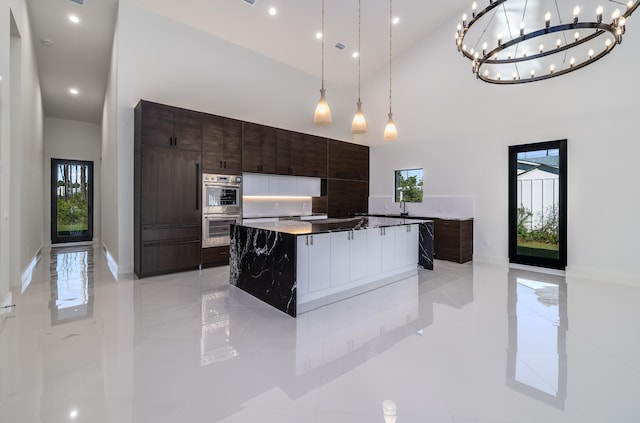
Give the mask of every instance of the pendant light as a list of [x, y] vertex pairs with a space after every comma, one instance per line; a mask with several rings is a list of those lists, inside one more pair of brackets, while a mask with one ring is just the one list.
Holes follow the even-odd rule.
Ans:
[[321, 96], [316, 108], [314, 115], [314, 124], [319, 125], [328, 125], [332, 123], [332, 118], [330, 108], [325, 96], [324, 79], [324, 43], [325, 38], [324, 27], [324, 0], [322, 0], [322, 69], [322, 84], [320, 92]]
[[389, 25], [389, 43], [390, 47], [389, 48], [389, 108], [388, 121], [384, 130], [384, 135], [383, 137], [384, 141], [398, 141], [398, 136], [397, 129], [393, 121], [392, 116], [392, 110], [391, 106], [392, 92], [391, 88], [392, 76], [392, 29], [393, 23], [392, 4], [392, 0], [389, 0], [390, 10]]
[[360, 98], [360, 75], [361, 53], [361, 0], [358, 0], [358, 94], [357, 109], [353, 119], [352, 124], [351, 130], [353, 134], [363, 134], [367, 132], [367, 123], [364, 115], [361, 108], [362, 104]]

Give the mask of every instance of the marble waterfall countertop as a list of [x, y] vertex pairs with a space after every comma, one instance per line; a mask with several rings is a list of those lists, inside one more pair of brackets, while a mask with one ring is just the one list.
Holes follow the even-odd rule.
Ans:
[[385, 217], [363, 216], [359, 216], [351, 218], [332, 218], [309, 221], [289, 220], [281, 220], [273, 222], [245, 222], [242, 226], [267, 230], [294, 235], [299, 235], [316, 234], [374, 228], [408, 225], [429, 222], [433, 222], [430, 220], [425, 220]]

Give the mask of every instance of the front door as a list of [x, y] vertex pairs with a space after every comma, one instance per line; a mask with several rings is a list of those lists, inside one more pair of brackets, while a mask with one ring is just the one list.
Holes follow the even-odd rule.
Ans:
[[51, 238], [52, 244], [71, 242], [93, 241], [93, 162], [85, 161], [58, 159], [52, 158], [51, 167]]
[[509, 258], [511, 263], [516, 263], [564, 270], [566, 266], [567, 252], [567, 140], [561, 140], [509, 147]]

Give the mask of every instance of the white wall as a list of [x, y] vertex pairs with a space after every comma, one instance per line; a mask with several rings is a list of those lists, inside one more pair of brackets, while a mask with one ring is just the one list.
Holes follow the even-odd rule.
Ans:
[[[403, 168], [424, 167], [425, 195], [458, 195], [474, 197], [474, 260], [506, 263], [508, 256], [508, 146], [549, 140], [568, 139], [568, 274], [602, 278], [614, 282], [640, 284], [640, 262], [637, 258], [640, 223], [636, 213], [640, 208], [640, 192], [629, 172], [640, 153], [635, 118], [640, 100], [635, 94], [640, 87], [636, 74], [640, 63], [640, 28], [629, 26], [625, 39], [609, 56], [578, 72], [541, 82], [516, 86], [497, 86], [477, 81], [470, 71], [470, 65], [456, 50], [451, 33], [457, 22], [451, 23], [394, 61], [393, 86], [394, 119], [399, 130], [399, 142], [382, 146], [380, 141], [388, 105], [379, 102], [368, 108], [369, 133], [366, 140], [373, 144], [371, 152], [371, 196], [391, 195], [393, 188], [392, 170]], [[383, 72], [365, 83], [362, 99], [370, 104], [380, 91], [388, 89], [388, 73]]]
[[[43, 117], [37, 66], [25, 0], [0, 0], [0, 22], [4, 22], [0, 29], [0, 75], [3, 79], [0, 97], [0, 283], [0, 304], [10, 296], [9, 286], [20, 286], [22, 273], [26, 270], [41, 248], [43, 241], [42, 207], [43, 171], [43, 144], [42, 127]], [[9, 24], [14, 16], [15, 26]]]
[[93, 231], [94, 241], [100, 240], [101, 176], [100, 156], [101, 148], [101, 133], [100, 126], [96, 124], [52, 118], [45, 118], [44, 123], [44, 207], [43, 211], [45, 246], [51, 246], [51, 233], [51, 194], [50, 190], [51, 184], [51, 158], [89, 161], [93, 162]]
[[[133, 271], [133, 138], [134, 118], [133, 109], [140, 99], [145, 99], [220, 115], [343, 140], [350, 139], [350, 126], [355, 96], [329, 86], [334, 124], [329, 127], [317, 127], [312, 124], [312, 117], [318, 97], [320, 81], [316, 78], [197, 30], [183, 25], [134, 5], [131, 0], [120, 0], [119, 6], [115, 60], [117, 69], [117, 83], [110, 84], [108, 97], [117, 101], [117, 115], [109, 117], [102, 134], [111, 134], [103, 139], [103, 163], [105, 198], [114, 190], [106, 185], [117, 181], [117, 211], [103, 206], [104, 232], [105, 244], [111, 253], [117, 249], [118, 272], [125, 273]], [[111, 223], [115, 223], [117, 239], [107, 239], [106, 231]], [[112, 162], [107, 163], [107, 153], [117, 155], [116, 168]]]

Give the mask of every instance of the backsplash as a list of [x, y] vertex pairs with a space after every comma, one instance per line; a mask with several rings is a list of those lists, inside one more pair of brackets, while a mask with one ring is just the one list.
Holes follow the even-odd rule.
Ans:
[[[474, 217], [474, 198], [470, 196], [423, 196], [423, 203], [406, 203], [406, 209], [409, 214], [416, 216], [421, 216], [439, 218], [470, 218]], [[371, 196], [369, 199], [369, 214], [398, 214], [402, 211], [399, 203], [395, 203], [391, 196]]]
[[242, 209], [244, 218], [259, 217], [286, 216], [303, 216], [312, 214], [312, 197], [306, 197], [243, 197], [243, 205]]

